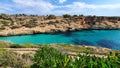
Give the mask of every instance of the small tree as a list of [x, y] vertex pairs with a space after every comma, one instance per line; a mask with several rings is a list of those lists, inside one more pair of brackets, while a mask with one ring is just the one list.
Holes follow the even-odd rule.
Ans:
[[83, 17], [85, 15], [82, 14], [80, 15], [79, 16], [79, 17]]
[[65, 14], [64, 13], [63, 18], [71, 18], [71, 15], [67, 14]]
[[78, 17], [78, 15], [74, 15], [71, 17]]
[[1, 15], [0, 13], [0, 18], [5, 19], [7, 19], [8, 15], [3, 13]]
[[56, 16], [52, 14], [50, 15], [48, 15], [47, 19], [56, 19]]

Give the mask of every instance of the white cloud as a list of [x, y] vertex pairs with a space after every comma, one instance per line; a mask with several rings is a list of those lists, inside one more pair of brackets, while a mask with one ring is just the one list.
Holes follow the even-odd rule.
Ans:
[[39, 13], [44, 14], [50, 12], [51, 10], [55, 8], [56, 7], [51, 4], [51, 3], [41, 0], [28, 0], [30, 1], [26, 0], [13, 0], [14, 4], [15, 2], [16, 8], [22, 9], [20, 10], [24, 10], [22, 11], [24, 12], [28, 13], [26, 12], [30, 13], [30, 11], [32, 15], [32, 13], [35, 14], [41, 14]]
[[111, 4], [105, 5], [100, 5], [88, 4], [81, 2], [73, 2], [73, 4], [67, 5], [62, 7], [75, 8], [81, 8], [79, 9], [84, 8], [97, 9], [119, 9], [120, 8], [120, 4], [114, 4], [116, 5]]
[[67, 1], [68, 0], [59, 0], [59, 3], [63, 3]]
[[116, 14], [116, 12], [120, 11], [119, 8], [120, 10], [120, 4], [105, 4], [101, 5], [89, 4], [81, 2], [74, 2], [71, 4], [66, 5], [62, 6], [59, 6], [59, 8], [63, 8], [66, 10], [60, 10], [60, 13], [58, 9], [57, 11], [59, 14], [61, 13], [62, 14], [68, 13], [71, 14], [79, 14], [92, 15], [97, 15], [95, 14], [100, 15], [112, 15]]
[[3, 11], [13, 11], [12, 6], [8, 4], [4, 4], [0, 3], [0, 10]]
[[[1, 4], [0, 2], [0, 12], [6, 12], [4, 13], [8, 12], [19, 13], [34, 14], [38, 14], [42, 15], [51, 14], [61, 15], [66, 13], [73, 14], [88, 14], [86, 13], [90, 14], [94, 13], [98, 13], [104, 9], [107, 10], [105, 11], [106, 13], [108, 9], [109, 10], [110, 10], [114, 11], [120, 9], [120, 4], [103, 4], [99, 5], [93, 4], [89, 4], [82, 2], [74, 2], [71, 4], [61, 5], [57, 6], [59, 5], [55, 5], [50, 2], [47, 1], [49, 0], [28, 0], [30, 1], [26, 0], [12, 0], [13, 3], [11, 4]], [[63, 3], [67, 1], [68, 0], [59, 0], [59, 3]]]

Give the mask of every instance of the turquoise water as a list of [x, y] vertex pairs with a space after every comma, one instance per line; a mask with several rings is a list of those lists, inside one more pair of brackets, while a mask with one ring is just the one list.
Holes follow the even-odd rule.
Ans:
[[120, 30], [84, 30], [82, 31], [70, 32], [55, 34], [40, 34], [32, 35], [16, 36], [4, 37], [0, 37], [0, 40], [2, 40], [14, 43], [21, 44], [29, 42], [31, 43], [38, 44], [47, 44], [58, 43], [56, 44], [62, 43], [73, 44], [80, 45], [84, 45], [82, 44], [88, 45], [99, 46], [108, 48], [120, 50]]

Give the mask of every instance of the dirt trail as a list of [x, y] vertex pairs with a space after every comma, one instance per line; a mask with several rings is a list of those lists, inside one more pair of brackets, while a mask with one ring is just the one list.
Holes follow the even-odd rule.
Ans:
[[12, 51], [20, 54], [29, 53], [34, 53], [39, 49], [37, 48], [2, 48], [4, 49]]
[[[17, 53], [21, 54], [28, 53], [33, 53], [33, 54], [39, 49], [37, 48], [3, 48], [9, 50], [10, 50]], [[65, 53], [69, 55], [75, 57], [73, 56], [77, 56], [77, 53], [75, 52], [70, 52], [66, 51], [61, 53]], [[107, 58], [107, 56], [105, 55], [93, 54], [89, 54], [87, 55], [99, 57], [102, 58], [102, 57]], [[85, 53], [80, 53], [81, 55], [85, 55]]]

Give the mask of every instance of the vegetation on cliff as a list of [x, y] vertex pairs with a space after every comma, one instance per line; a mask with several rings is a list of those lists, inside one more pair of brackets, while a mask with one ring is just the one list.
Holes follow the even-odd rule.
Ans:
[[1, 36], [16, 35], [30, 34], [39, 33], [51, 33], [60, 32], [71, 31], [85, 29], [119, 29], [120, 27], [120, 17], [115, 17], [99, 16], [91, 16], [77, 15], [73, 15], [65, 14], [62, 16], [56, 16], [52, 14], [45, 16], [32, 15], [20, 14], [9, 15], [5, 14], [0, 14], [0, 25], [1, 29], [0, 27], [1, 32], [0, 33]]

